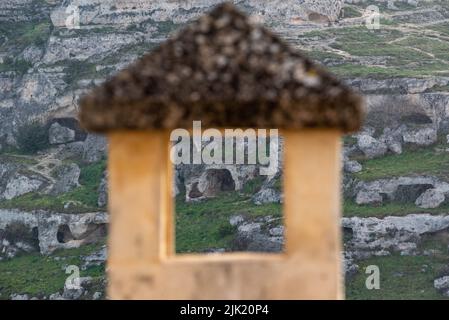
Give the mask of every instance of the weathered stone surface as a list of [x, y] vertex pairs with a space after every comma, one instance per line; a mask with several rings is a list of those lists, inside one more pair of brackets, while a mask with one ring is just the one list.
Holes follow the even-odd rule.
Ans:
[[365, 93], [382, 92], [394, 92], [421, 93], [435, 86], [443, 86], [449, 84], [449, 77], [435, 77], [431, 78], [420, 79], [414, 78], [392, 78], [386, 79], [364, 78], [354, 78], [347, 81], [352, 86], [357, 88], [361, 91]]
[[93, 134], [89, 134], [84, 142], [83, 160], [87, 162], [92, 163], [97, 162], [105, 158], [107, 149], [107, 141], [105, 137], [100, 135]]
[[404, 216], [389, 216], [382, 219], [372, 217], [366, 218], [355, 217], [342, 219], [342, 226], [347, 230], [351, 230], [352, 237], [346, 242], [345, 249], [353, 253], [355, 257], [361, 258], [365, 258], [371, 255], [380, 255], [389, 254], [392, 252], [399, 252], [402, 254], [410, 254], [416, 252], [417, 244], [424, 235], [443, 231], [449, 229], [449, 216], [433, 216], [429, 214], [412, 214]]
[[433, 144], [437, 141], [437, 132], [435, 128], [431, 127], [426, 127], [422, 128], [418, 128], [409, 130], [403, 134], [403, 139], [405, 143], [415, 144], [421, 146], [425, 146]]
[[376, 139], [368, 135], [364, 134], [358, 136], [357, 141], [357, 145], [360, 151], [368, 158], [373, 158], [378, 157], [384, 155], [387, 151], [387, 145], [382, 141]]
[[427, 209], [432, 208], [436, 208], [440, 206], [441, 204], [445, 202], [445, 194], [442, 192], [436, 189], [428, 189], [417, 198], [415, 204], [419, 207]]
[[396, 128], [388, 128], [388, 127], [383, 130], [383, 133], [379, 139], [385, 142], [389, 151], [395, 154], [401, 154], [402, 152], [402, 148], [403, 140], [402, 135], [404, 131], [408, 128], [404, 125], [402, 125]]
[[356, 173], [362, 171], [362, 165], [358, 162], [354, 160], [349, 160], [344, 162], [344, 168], [345, 172], [352, 173]]
[[93, 278], [89, 277], [80, 277], [79, 280], [79, 286], [78, 288], [74, 288], [66, 283], [64, 287], [64, 292], [63, 290], [62, 298], [66, 300], [75, 300], [79, 299], [84, 295], [86, 291], [85, 287], [86, 287], [91, 284]]
[[0, 209], [0, 229], [6, 230], [10, 224], [20, 222], [27, 226], [31, 231], [37, 227], [39, 246], [41, 254], [49, 254], [58, 249], [74, 248], [84, 244], [92, 243], [104, 238], [106, 231], [106, 225], [108, 222], [108, 215], [104, 212], [99, 212], [74, 214], [52, 213], [40, 210], [29, 212], [18, 210]]
[[102, 208], [106, 206], [107, 205], [108, 197], [108, 186], [107, 177], [107, 173], [106, 170], [103, 174], [103, 175], [102, 179], [98, 188], [98, 198], [97, 203], [98, 207]]
[[0, 200], [9, 200], [27, 193], [37, 191], [45, 187], [48, 183], [47, 179], [38, 173], [27, 168], [27, 166], [20, 161], [15, 161], [16, 158], [0, 157]]
[[357, 195], [361, 192], [366, 193], [374, 193], [376, 192], [387, 200], [391, 201], [412, 202], [414, 203], [417, 198], [427, 189], [434, 188], [444, 193], [449, 192], [449, 184], [446, 182], [432, 176], [409, 176], [411, 177], [403, 176], [405, 177], [400, 177], [388, 179], [381, 179], [370, 181], [359, 181], [351, 185], [352, 190], [347, 190], [346, 193]]
[[263, 188], [252, 197], [252, 201], [257, 205], [262, 205], [268, 203], [280, 203], [281, 201], [281, 196], [280, 192], [271, 188]]
[[379, 205], [382, 203], [383, 199], [379, 192], [373, 191], [361, 191], [357, 193], [356, 200], [355, 200], [357, 204], [362, 205]]
[[61, 126], [59, 123], [55, 122], [50, 126], [49, 131], [49, 140], [50, 144], [61, 144], [71, 142], [75, 140], [75, 131], [67, 127]]
[[107, 250], [106, 246], [102, 246], [99, 250], [87, 256], [82, 257], [83, 265], [82, 264], [82, 269], [86, 269], [92, 266], [95, 266], [102, 265], [106, 262], [107, 256]]
[[345, 278], [348, 279], [354, 276], [358, 272], [359, 268], [359, 267], [350, 256], [350, 254], [344, 253], [342, 254], [343, 258], [343, 271], [344, 269]]
[[59, 144], [57, 153], [55, 154], [55, 158], [60, 159], [58, 160], [74, 159], [78, 160], [83, 158], [85, 145], [83, 141], [74, 141], [76, 142], [72, 142], [65, 144], [60, 145]]
[[[235, 251], [271, 252], [277, 252], [282, 251], [284, 241], [283, 234], [284, 230], [282, 225], [278, 225], [283, 221], [279, 218], [273, 218], [270, 216], [258, 218], [252, 221], [243, 219], [241, 216], [234, 216], [229, 220], [232, 225], [237, 227], [237, 233], [234, 238], [232, 246]], [[273, 226], [270, 228], [267, 226]]]
[[4, 199], [9, 200], [33, 191], [39, 190], [40, 187], [43, 186], [44, 182], [42, 178], [38, 178], [36, 175], [32, 175], [28, 176], [28, 175], [21, 174], [17, 172], [9, 179], [6, 185], [2, 194], [0, 194], [0, 199]]
[[27, 294], [12, 294], [10, 297], [11, 300], [30, 300], [29, 295]]
[[257, 165], [224, 165], [184, 165], [176, 166], [181, 178], [184, 183], [184, 187], [186, 191], [186, 201], [199, 200], [218, 195], [220, 192], [225, 191], [241, 190], [244, 184], [248, 181], [253, 179], [258, 175]]
[[232, 226], [236, 226], [243, 222], [244, 221], [244, 217], [240, 215], [235, 215], [231, 217], [229, 221]]
[[434, 285], [435, 289], [440, 290], [449, 290], [449, 276], [443, 276], [445, 277], [438, 278], [434, 280]]
[[50, 192], [55, 195], [61, 194], [70, 191], [79, 186], [79, 182], [78, 182], [80, 174], [80, 169], [77, 164], [73, 163], [68, 164], [64, 164], [54, 169], [53, 173], [55, 177], [55, 182]]

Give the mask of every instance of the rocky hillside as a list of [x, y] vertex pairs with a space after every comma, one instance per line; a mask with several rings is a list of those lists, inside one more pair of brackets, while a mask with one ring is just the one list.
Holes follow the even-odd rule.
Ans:
[[[106, 141], [103, 137], [83, 132], [76, 118], [79, 96], [156, 46], [179, 28], [220, 2], [216, 0], [176, 1], [60, 0], [2, 0], [0, 7], [0, 298], [92, 299], [104, 297], [104, 241], [108, 219], [105, 212], [107, 175], [105, 171]], [[449, 0], [395, 0], [307, 0], [262, 2], [250, 0], [236, 1], [240, 8], [253, 16], [254, 22], [265, 24], [296, 47], [343, 78], [351, 86], [365, 94], [367, 101], [367, 120], [362, 132], [344, 138], [343, 173], [345, 251], [343, 255], [346, 268], [348, 298], [444, 298], [449, 292]], [[177, 252], [216, 252], [241, 250], [278, 252], [283, 246], [281, 166], [273, 178], [260, 177], [255, 166], [178, 166], [176, 172]], [[82, 288], [74, 291], [64, 287], [66, 267], [73, 264], [81, 268]], [[365, 266], [379, 265], [381, 272], [381, 290], [365, 289]], [[369, 5], [376, 5], [381, 13], [379, 29], [371, 30], [366, 25]]]

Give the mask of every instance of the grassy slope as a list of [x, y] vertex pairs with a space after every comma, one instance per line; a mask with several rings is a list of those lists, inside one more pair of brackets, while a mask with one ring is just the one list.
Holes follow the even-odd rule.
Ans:
[[[97, 204], [98, 194], [98, 189], [106, 164], [105, 160], [91, 164], [84, 164], [80, 165], [81, 172], [79, 180], [80, 186], [69, 192], [58, 196], [44, 195], [36, 193], [29, 193], [10, 200], [2, 201], [0, 203], [0, 208], [16, 208], [26, 210], [31, 210], [42, 209], [60, 212], [77, 213], [98, 210]], [[77, 204], [69, 208], [64, 208], [64, 204], [68, 201], [75, 201]]]
[[177, 252], [201, 252], [213, 248], [229, 248], [235, 229], [230, 226], [229, 219], [232, 215], [240, 214], [248, 217], [269, 216], [277, 217], [281, 216], [282, 208], [281, 204], [270, 204], [259, 206], [253, 204], [248, 196], [234, 192], [223, 193], [220, 197], [194, 203], [187, 203], [183, 201], [183, 195], [178, 196], [176, 202], [176, 246]]
[[[447, 22], [431, 25], [409, 25], [400, 19], [387, 15], [399, 13], [390, 9], [377, 1], [374, 5], [379, 6], [382, 14], [387, 14], [382, 17], [380, 23], [380, 30], [370, 30], [363, 25], [358, 25], [343, 27], [327, 27], [302, 34], [298, 40], [302, 49], [313, 45], [314, 49], [307, 52], [309, 56], [322, 62], [326, 63], [326, 59], [331, 59], [334, 63], [328, 67], [338, 75], [345, 77], [365, 77], [385, 79], [396, 77], [415, 77], [420, 78], [435, 75], [449, 75], [448, 51], [449, 45], [447, 26]], [[345, 5], [345, 16], [355, 17], [364, 12], [369, 3], [357, 5]], [[427, 6], [433, 6], [435, 3], [420, 3], [418, 8], [398, 3], [395, 4], [403, 10], [420, 10]], [[447, 8], [448, 4], [444, 2], [438, 3]], [[379, 58], [380, 63], [370, 58]]]
[[[441, 269], [446, 266], [448, 261], [447, 257], [433, 256], [406, 256], [392, 255], [394, 256], [374, 257], [358, 262], [360, 269], [357, 275], [346, 283], [346, 298], [351, 300], [382, 299], [444, 299], [443, 295], [437, 292], [433, 286], [433, 281], [438, 275]], [[366, 267], [370, 265], [375, 265], [379, 266], [380, 274], [380, 290], [368, 290], [365, 285], [367, 274], [365, 274]]]
[[358, 178], [362, 180], [372, 180], [384, 178], [389, 178], [408, 175], [434, 175], [443, 178], [448, 178], [449, 168], [449, 152], [439, 152], [435, 151], [435, 146], [419, 149], [414, 151], [408, 150], [399, 155], [388, 155], [384, 157], [362, 161], [363, 170], [355, 175]]
[[[360, 180], [369, 181], [380, 179], [385, 179], [402, 176], [430, 175], [438, 177], [443, 180], [449, 181], [449, 152], [443, 151], [446, 146], [441, 144], [418, 149], [405, 149], [403, 153], [399, 155], [388, 155], [380, 158], [363, 160], [359, 160], [363, 168], [361, 172], [354, 174], [354, 177]], [[380, 206], [357, 205], [353, 200], [345, 199], [343, 210], [345, 216], [358, 216], [367, 217], [372, 216], [381, 217], [389, 215], [397, 215], [399, 216], [414, 213], [418, 213], [445, 214], [449, 213], [449, 204], [443, 205], [438, 208], [432, 209], [422, 209], [411, 203], [407, 204], [401, 203], [387, 203]]]
[[354, 202], [350, 200], [346, 199], [343, 206], [343, 213], [345, 217], [376, 217], [381, 218], [387, 216], [404, 216], [409, 214], [418, 213], [443, 214], [449, 214], [449, 204], [443, 205], [438, 208], [430, 209], [424, 209], [417, 207], [413, 204], [395, 203], [390, 203], [379, 206], [358, 205]]
[[[80, 275], [93, 277], [94, 279], [101, 279], [104, 275], [104, 266], [95, 266], [91, 267], [86, 270], [81, 270], [82, 261], [81, 256], [87, 255], [97, 250], [101, 247], [102, 243], [97, 244], [88, 245], [75, 249], [59, 250], [49, 256], [43, 256], [38, 253], [29, 254], [25, 254], [18, 257], [0, 262], [0, 299], [8, 299], [12, 293], [26, 294], [33, 296], [43, 296], [58, 292], [63, 289], [65, 281], [68, 276], [65, 272], [66, 265], [75, 265], [80, 267]], [[55, 261], [55, 257], [61, 258]]]

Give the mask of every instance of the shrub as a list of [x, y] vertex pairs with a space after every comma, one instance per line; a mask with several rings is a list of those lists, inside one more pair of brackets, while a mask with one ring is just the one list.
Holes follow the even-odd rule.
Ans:
[[34, 121], [27, 124], [22, 125], [18, 130], [17, 137], [17, 142], [20, 150], [26, 153], [30, 153], [32, 154], [44, 149], [48, 148], [49, 144], [48, 129], [48, 125], [42, 123], [38, 121]]
[[218, 229], [218, 233], [219, 237], [223, 238], [227, 236], [233, 235], [236, 233], [237, 229], [236, 227], [230, 224], [222, 224]]
[[12, 243], [23, 242], [27, 243], [35, 247], [38, 247], [38, 240], [37, 229], [35, 228], [32, 229], [24, 223], [20, 221], [12, 221], [6, 228], [2, 236]]
[[432, 121], [426, 114], [424, 109], [418, 104], [403, 96], [389, 96], [374, 102], [366, 117], [365, 125], [376, 129], [376, 134], [380, 135], [385, 127], [395, 127], [401, 123], [414, 124], [418, 124], [431, 123]]

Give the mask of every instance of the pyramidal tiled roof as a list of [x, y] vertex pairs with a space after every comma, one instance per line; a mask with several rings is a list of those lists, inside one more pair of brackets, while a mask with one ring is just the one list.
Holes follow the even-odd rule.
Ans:
[[103, 132], [118, 129], [156, 129], [191, 128], [193, 120], [201, 120], [203, 127], [240, 127], [297, 129], [309, 127], [337, 128], [345, 132], [355, 131], [360, 127], [363, 115], [361, 97], [332, 75], [297, 51], [262, 26], [251, 23], [249, 17], [239, 11], [231, 3], [224, 3], [191, 24], [151, 52], [98, 87], [80, 100], [80, 119], [84, 127], [91, 131]]

